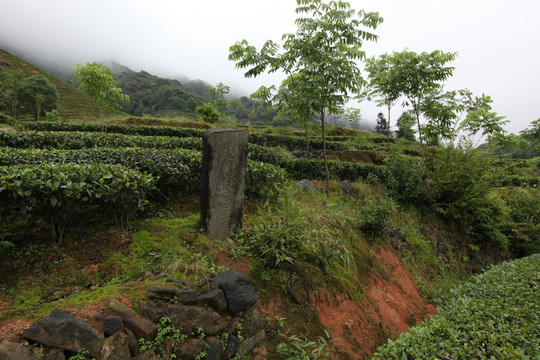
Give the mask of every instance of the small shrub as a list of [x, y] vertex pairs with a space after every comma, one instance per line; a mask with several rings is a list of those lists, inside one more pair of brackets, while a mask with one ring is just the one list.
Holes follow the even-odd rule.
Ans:
[[211, 124], [217, 123], [220, 119], [221, 115], [220, 112], [209, 103], [205, 103], [205, 104], [198, 106], [195, 110], [196, 113], [202, 120]]
[[381, 198], [374, 201], [369, 201], [363, 204], [358, 211], [359, 225], [359, 229], [367, 236], [375, 238], [383, 236], [385, 232], [390, 226], [390, 222], [395, 209], [394, 203], [392, 201]]
[[431, 204], [433, 200], [433, 194], [426, 176], [426, 170], [424, 166], [421, 162], [413, 160], [401, 155], [393, 155], [387, 163], [386, 168], [387, 177], [386, 180], [386, 185], [389, 191], [390, 195], [403, 204], [409, 204], [422, 205]]
[[151, 350], [155, 355], [157, 360], [166, 360], [175, 359], [176, 357], [175, 351], [187, 337], [187, 336], [180, 331], [180, 329], [174, 327], [170, 318], [168, 317], [162, 317], [156, 326], [157, 328], [157, 336], [152, 340], [139, 339], [140, 351]]
[[57, 109], [53, 109], [45, 114], [45, 120], [48, 122], [56, 122], [59, 120], [60, 116], [60, 114], [58, 110]]
[[319, 360], [328, 359], [335, 350], [328, 346], [337, 339], [330, 338], [329, 334], [325, 331], [325, 337], [321, 336], [319, 338], [316, 342], [306, 339], [302, 339], [295, 335], [291, 335], [287, 337], [287, 343], [280, 343], [277, 347], [277, 352], [287, 360]]

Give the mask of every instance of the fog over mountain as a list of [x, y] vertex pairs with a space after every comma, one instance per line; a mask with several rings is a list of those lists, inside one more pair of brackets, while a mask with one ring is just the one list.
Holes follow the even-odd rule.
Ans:
[[[237, 95], [248, 95], [262, 85], [279, 84], [282, 74], [245, 79], [241, 70], [235, 69], [235, 64], [227, 59], [229, 46], [245, 38], [259, 48], [268, 38], [280, 43], [282, 34], [296, 31], [294, 23], [296, 2], [292, 0], [254, 1], [246, 0], [206, 0], [194, 2], [166, 0], [144, 1], [102, 0], [86, 1], [54, 0], [43, 1], [29, 0], [2, 0], [0, 18], [0, 47], [40, 64], [63, 71], [73, 68], [76, 63], [115, 61], [136, 71], [143, 70], [162, 77], [200, 79], [211, 84], [222, 82], [231, 86], [231, 92]], [[351, 0], [352, 8], [380, 12], [385, 21], [376, 31], [380, 38], [378, 42], [365, 44], [364, 49], [368, 56], [407, 49], [419, 52], [440, 49], [446, 52], [455, 51], [460, 54], [452, 65], [456, 68], [453, 78], [447, 82], [447, 89], [468, 88], [478, 95], [485, 93], [493, 98], [495, 111], [509, 119], [508, 131], [518, 132], [540, 116], [538, 105], [540, 73], [537, 63], [540, 56], [540, 43], [535, 39], [540, 33], [540, 22], [536, 20], [540, 11], [540, 2], [527, 0], [457, 0], [452, 2], [436, 0]], [[350, 104], [361, 108], [365, 119], [375, 119], [378, 109], [371, 103]], [[394, 118], [399, 115], [402, 109], [399, 103], [394, 110]]]

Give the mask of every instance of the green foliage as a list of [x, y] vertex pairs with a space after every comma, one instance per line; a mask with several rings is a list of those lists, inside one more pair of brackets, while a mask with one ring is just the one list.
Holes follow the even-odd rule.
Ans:
[[[179, 192], [185, 194], [199, 192], [200, 182], [201, 152], [185, 149], [120, 148], [88, 148], [80, 150], [61, 150], [51, 149], [45, 150], [4, 148], [0, 147], [0, 165], [55, 163], [66, 163], [89, 164], [97, 163], [122, 165], [132, 169], [151, 174], [156, 178], [155, 184], [163, 193], [172, 194]], [[265, 164], [258, 161], [248, 160], [246, 178], [246, 194], [253, 196], [272, 196], [276, 186], [284, 181], [286, 175], [283, 169], [270, 164]]]
[[[323, 151], [325, 164], [327, 160], [324, 144], [326, 113], [339, 114], [350, 97], [349, 93], [359, 91], [363, 81], [356, 61], [365, 58], [365, 53], [360, 50], [364, 41], [373, 41], [377, 39], [376, 35], [363, 29], [376, 29], [383, 19], [376, 13], [352, 10], [349, 3], [331, 0], [327, 3], [317, 0], [297, 0], [296, 14], [300, 14], [295, 23], [298, 27], [296, 32], [283, 35], [283, 52], [279, 51], [279, 45], [270, 40], [265, 43], [259, 52], [245, 40], [230, 47], [229, 59], [235, 61], [238, 68], [248, 68], [245, 77], [255, 77], [267, 71], [271, 73], [280, 70], [285, 72], [287, 79], [282, 85], [288, 88], [272, 96], [267, 90], [273, 88], [263, 88], [267, 101], [281, 103], [286, 102], [289, 109], [293, 109], [295, 120], [306, 119], [314, 116], [321, 122], [323, 138]], [[328, 193], [329, 179], [328, 168], [325, 166]], [[280, 96], [284, 93], [293, 96]]]
[[22, 81], [20, 89], [17, 93], [18, 101], [17, 100], [18, 106], [22, 106], [22, 114], [33, 114], [36, 120], [37, 120], [47, 112], [54, 110], [58, 107], [59, 94], [55, 86], [48, 81], [43, 75], [33, 75], [26, 78]]
[[506, 249], [509, 241], [501, 231], [502, 222], [500, 218], [501, 210], [491, 192], [494, 186], [489, 170], [491, 160], [478, 154], [475, 150], [462, 148], [445, 148], [434, 152], [433, 156], [428, 158], [428, 169], [435, 200], [435, 210], [440, 214], [448, 218], [458, 221], [466, 232], [476, 236], [480, 241], [486, 244], [496, 244], [502, 249]]
[[422, 162], [411, 159], [405, 156], [396, 154], [390, 158], [386, 165], [386, 185], [389, 191], [390, 195], [404, 205], [411, 204], [420, 206], [432, 204], [433, 198], [433, 193], [428, 181], [426, 173], [426, 169]]
[[500, 264], [481, 275], [476, 276], [469, 282], [451, 291], [438, 305], [438, 314], [386, 344], [378, 349], [372, 359], [532, 359], [537, 357], [540, 352], [539, 342], [540, 332], [538, 325], [540, 318], [540, 298], [538, 291], [540, 280], [540, 255], [536, 254], [529, 257]]
[[167, 111], [183, 114], [190, 114], [194, 113], [196, 107], [204, 103], [204, 99], [201, 95], [206, 92], [206, 87], [200, 94], [187, 90], [179, 81], [158, 77], [150, 74], [144, 71], [136, 72], [128, 70], [116, 75], [115, 79], [121, 82], [123, 91], [130, 97], [130, 103], [123, 103], [123, 109], [128, 113], [137, 116], [141, 116], [145, 114], [159, 115]]
[[508, 208], [508, 214], [505, 222], [503, 231], [509, 240], [511, 252], [517, 256], [526, 256], [540, 252], [540, 188], [525, 188], [511, 187], [509, 188], [497, 189]]
[[2, 112], [0, 112], [0, 124], [12, 125], [11, 126], [18, 124], [17, 123], [15, 119], [14, 119], [10, 116]]
[[60, 114], [58, 110], [54, 109], [45, 113], [45, 120], [48, 122], [57, 122], [60, 118]]
[[413, 112], [409, 111], [404, 111], [397, 121], [398, 130], [397, 133], [397, 138], [404, 138], [413, 142], [415, 139], [413, 127], [415, 122], [415, 117]]
[[78, 149], [104, 147], [134, 147], [164, 149], [173, 149], [182, 148], [196, 150], [202, 150], [202, 138], [180, 138], [164, 136], [146, 136], [115, 134], [95, 133], [73, 132], [17, 132], [7, 131], [0, 133], [0, 146], [4, 146], [18, 148], [32, 148], [49, 149], [53, 148], [62, 149]]
[[295, 335], [291, 335], [287, 337], [287, 343], [280, 343], [277, 347], [277, 352], [287, 360], [317, 360], [328, 359], [335, 350], [328, 346], [337, 339], [330, 338], [330, 336], [325, 330], [325, 336], [320, 336], [316, 342], [310, 341], [306, 338], [302, 340], [302, 339]]
[[392, 83], [400, 94], [406, 98], [405, 104], [411, 106], [416, 117], [417, 123], [417, 128], [420, 142], [422, 142], [422, 130], [420, 122], [420, 115], [422, 107], [427, 97], [431, 94], [440, 90], [442, 82], [452, 76], [454, 68], [445, 65], [456, 58], [457, 53], [445, 53], [437, 49], [431, 53], [423, 52], [419, 54], [413, 51], [405, 50], [401, 52], [395, 52], [390, 55], [383, 55], [388, 63], [388, 72], [392, 74]]
[[371, 200], [361, 204], [358, 213], [359, 229], [367, 236], [373, 238], [381, 238], [390, 227], [391, 219], [395, 210], [395, 206], [393, 202], [380, 197], [379, 199], [372, 201]]
[[122, 102], [129, 102], [129, 96], [122, 93], [122, 89], [118, 87], [119, 83], [113, 79], [112, 70], [104, 65], [94, 62], [92, 63], [88, 63], [84, 66], [79, 64], [76, 65], [72, 81], [74, 83], [79, 83], [78, 88], [88, 93], [88, 95], [94, 98], [100, 103], [101, 107], [109, 110], [120, 108]]
[[[169, 126], [132, 125], [120, 124], [88, 123], [90, 122], [80, 123], [65, 122], [59, 123], [38, 123], [32, 122], [23, 124], [25, 130], [65, 132], [65, 131], [82, 132], [93, 132], [114, 133], [130, 135], [159, 136], [167, 136], [183, 138], [186, 137], [202, 137], [204, 130], [189, 128], [181, 128]], [[141, 121], [143, 121], [147, 118], [142, 118]]]
[[96, 213], [106, 214], [111, 218], [115, 218], [117, 222], [123, 229], [127, 229], [136, 212], [142, 209], [146, 202], [146, 194], [154, 190], [155, 179], [151, 176], [117, 165], [103, 165], [99, 164], [85, 165], [61, 164], [45, 164], [35, 165], [18, 165], [6, 167], [0, 167], [0, 196], [2, 219], [11, 214], [29, 215], [34, 219], [40, 219], [45, 221], [49, 224], [53, 237], [61, 244], [64, 232], [67, 225], [77, 220], [92, 219]]
[[198, 106], [195, 110], [196, 114], [204, 121], [212, 124], [216, 123], [220, 120], [221, 116], [220, 112], [211, 104], [209, 103], [205, 103], [205, 104]]
[[277, 199], [276, 206], [261, 209], [259, 213], [260, 218], [259, 222], [249, 229], [244, 232], [243, 236], [250, 250], [258, 256], [264, 265], [270, 268], [278, 268], [293, 264], [302, 254], [302, 247], [306, 243], [307, 239], [304, 233], [303, 223], [300, 212], [300, 208], [293, 198], [295, 192], [290, 188], [281, 192]]
[[153, 340], [139, 339], [140, 351], [151, 350], [155, 355], [157, 360], [168, 360], [177, 358], [175, 352], [177, 349], [187, 337], [186, 335], [182, 333], [180, 329], [174, 327], [170, 318], [168, 317], [162, 317], [156, 326], [157, 328], [157, 335]]

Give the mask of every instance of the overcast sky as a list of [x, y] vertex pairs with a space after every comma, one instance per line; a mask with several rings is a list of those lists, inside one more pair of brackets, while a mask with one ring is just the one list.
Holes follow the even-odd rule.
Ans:
[[[72, 67], [77, 63], [114, 60], [136, 71], [143, 70], [161, 76], [183, 75], [193, 79], [201, 79], [213, 84], [221, 82], [231, 86], [233, 92], [248, 95], [262, 85], [279, 84], [279, 76], [244, 79], [242, 70], [235, 69], [235, 64], [227, 59], [229, 46], [244, 38], [259, 48], [268, 38], [280, 43], [282, 34], [295, 31], [296, 0], [143, 0], [0, 0], [0, 43], [22, 50], [26, 56], [41, 57], [51, 62], [65, 63]], [[453, 78], [447, 82], [447, 89], [468, 88], [479, 96], [482, 92], [493, 97], [495, 111], [511, 120], [507, 130], [518, 132], [540, 117], [540, 19], [540, 0], [350, 0], [352, 8], [379, 12], [385, 21], [376, 31], [380, 41], [363, 46], [368, 56], [407, 49], [419, 52], [439, 49], [446, 52], [458, 52], [459, 56], [452, 64], [456, 68]], [[358, 104], [365, 119], [375, 119], [377, 110], [373, 104]], [[393, 114], [400, 114], [402, 110], [398, 105]]]

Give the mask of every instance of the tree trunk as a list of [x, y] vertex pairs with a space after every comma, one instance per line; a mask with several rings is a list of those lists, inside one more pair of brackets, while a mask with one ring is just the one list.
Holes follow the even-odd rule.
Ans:
[[389, 152], [390, 150], [390, 138], [391, 134], [390, 117], [391, 107], [392, 106], [388, 105], [388, 114], [387, 129], [388, 147]]
[[419, 117], [420, 116], [419, 111], [416, 106], [415, 109], [414, 109], [417, 120], [418, 131], [420, 144], [423, 144], [421, 131], [421, 127]]
[[306, 120], [305, 127], [305, 131], [306, 149], [306, 156], [309, 156], [309, 135], [308, 133], [309, 129], [309, 125]]
[[325, 185], [327, 197], [329, 194], [329, 183], [330, 179], [329, 172], [327, 157], [326, 149], [325, 132], [325, 111], [324, 108], [321, 112], [321, 117], [320, 117], [322, 129], [323, 154], [326, 176], [326, 183]]

